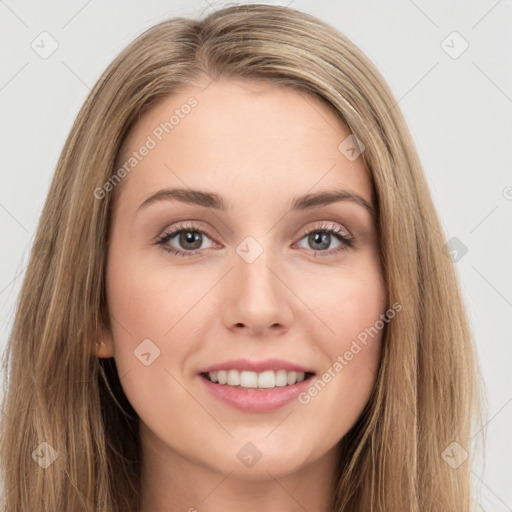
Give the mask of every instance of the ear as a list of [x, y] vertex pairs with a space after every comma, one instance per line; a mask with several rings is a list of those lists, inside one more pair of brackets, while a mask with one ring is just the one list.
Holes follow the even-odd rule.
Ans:
[[114, 357], [114, 346], [112, 333], [108, 316], [102, 315], [102, 318], [107, 318], [107, 322], [102, 321], [100, 338], [96, 343], [95, 348], [96, 356], [101, 358], [105, 358]]
[[101, 338], [96, 344], [96, 356], [102, 358], [108, 358], [114, 356], [114, 346], [113, 341], [112, 334], [109, 328], [102, 326], [102, 330]]

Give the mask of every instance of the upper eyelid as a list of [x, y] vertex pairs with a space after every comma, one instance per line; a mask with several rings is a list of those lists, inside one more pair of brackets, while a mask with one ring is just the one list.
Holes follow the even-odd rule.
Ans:
[[[180, 221], [175, 226], [164, 229], [162, 233], [156, 237], [157, 241], [163, 239], [172, 234], [172, 239], [180, 232], [184, 230], [196, 231], [205, 235], [216, 243], [220, 243], [215, 236], [211, 236], [208, 229], [201, 227], [201, 221]], [[338, 235], [350, 241], [354, 240], [352, 233], [344, 226], [333, 221], [317, 221], [317, 224], [314, 223], [303, 229], [302, 233], [299, 239], [300, 240], [312, 232], [327, 230], [329, 232], [341, 227], [341, 233], [335, 233], [334, 236]]]
[[307, 228], [305, 228], [303, 236], [311, 232], [326, 230], [332, 230], [337, 228], [341, 228], [341, 230], [347, 234], [347, 238], [352, 238], [352, 235], [350, 231], [342, 225], [340, 224], [329, 221], [322, 221], [320, 225], [312, 225]]

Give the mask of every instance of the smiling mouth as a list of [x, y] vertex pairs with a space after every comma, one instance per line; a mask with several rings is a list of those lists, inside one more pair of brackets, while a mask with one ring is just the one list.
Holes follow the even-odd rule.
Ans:
[[283, 370], [276, 370], [278, 371], [269, 370], [261, 372], [230, 370], [216, 371], [200, 373], [200, 376], [212, 383], [221, 386], [243, 389], [249, 389], [264, 390], [289, 387], [309, 379], [315, 375], [313, 372], [299, 372]]

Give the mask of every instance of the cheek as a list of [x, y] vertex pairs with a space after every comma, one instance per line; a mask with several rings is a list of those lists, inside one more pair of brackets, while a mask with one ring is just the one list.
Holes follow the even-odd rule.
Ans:
[[168, 269], [145, 263], [139, 258], [117, 258], [118, 264], [113, 264], [109, 269], [107, 281], [109, 309], [114, 319], [118, 320], [118, 339], [125, 339], [128, 332], [132, 344], [147, 338], [159, 339], [165, 342], [171, 338], [177, 325], [185, 320], [187, 315], [194, 307], [205, 292], [200, 291], [210, 282], [202, 283], [200, 277], [193, 273], [176, 271], [170, 274]]
[[[325, 315], [325, 323], [329, 328], [330, 336], [324, 335], [323, 337], [325, 352], [331, 355], [333, 361], [341, 353], [349, 350], [352, 340], [365, 338], [364, 333], [374, 325], [386, 309], [386, 297], [385, 286], [379, 265], [373, 260], [355, 270], [344, 270], [339, 278], [330, 280], [325, 287], [319, 310]], [[376, 338], [374, 345], [379, 345]]]
[[[182, 364], [196, 348], [188, 341], [195, 336], [190, 328], [194, 304], [198, 302], [198, 287], [176, 275], [176, 279], [164, 281], [161, 270], [143, 266], [140, 262], [117, 259], [120, 263], [109, 268], [107, 279], [108, 300], [112, 323], [116, 365], [123, 389], [129, 401], [143, 422], [154, 424], [156, 414], [162, 425], [170, 425], [174, 421], [172, 404], [179, 404], [180, 410], [184, 415], [195, 405], [180, 384], [182, 380]], [[155, 403], [163, 407], [155, 408]]]
[[311, 407], [312, 417], [330, 416], [338, 432], [346, 432], [356, 421], [369, 399], [376, 380], [382, 349], [382, 341], [386, 326], [383, 316], [386, 312], [386, 298], [385, 287], [379, 266], [373, 263], [358, 271], [348, 271], [324, 290], [323, 298], [324, 302], [318, 310], [325, 315], [322, 319], [328, 327], [321, 337], [316, 338], [320, 351], [327, 356], [321, 373], [299, 401], [304, 405]]
[[179, 362], [186, 359], [189, 348], [187, 343], [174, 343], [172, 339], [183, 339], [183, 330], [187, 324], [187, 313], [198, 299], [197, 290], [190, 282], [182, 283], [177, 272], [177, 279], [167, 280], [162, 279], [162, 271], [145, 264], [140, 257], [120, 256], [123, 251], [111, 252], [111, 262], [107, 269], [107, 297], [112, 327], [116, 366], [127, 396], [142, 417], [146, 404], [144, 400], [155, 395], [156, 391], [166, 385], [172, 378], [169, 373], [174, 371], [169, 365], [169, 353], [172, 344], [172, 360]]

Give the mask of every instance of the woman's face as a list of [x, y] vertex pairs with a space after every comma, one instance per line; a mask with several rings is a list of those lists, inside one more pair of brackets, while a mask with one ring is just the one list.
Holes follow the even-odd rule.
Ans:
[[[372, 184], [361, 157], [350, 151], [350, 134], [327, 106], [292, 89], [253, 82], [222, 79], [204, 88], [191, 86], [154, 107], [138, 120], [125, 142], [117, 170], [126, 163], [112, 217], [106, 279], [110, 329], [105, 328], [99, 356], [114, 356], [124, 392], [141, 420], [141, 438], [144, 449], [167, 463], [182, 461], [224, 474], [252, 479], [289, 474], [317, 461], [334, 461], [335, 445], [357, 421], [370, 397], [379, 364], [382, 333], [373, 327], [387, 308], [374, 213], [353, 199], [315, 200], [315, 194], [348, 192], [371, 204]], [[218, 369], [209, 378], [229, 379], [227, 384], [209, 382], [201, 372]], [[301, 380], [300, 369], [315, 374], [295, 385], [294, 366]]]

